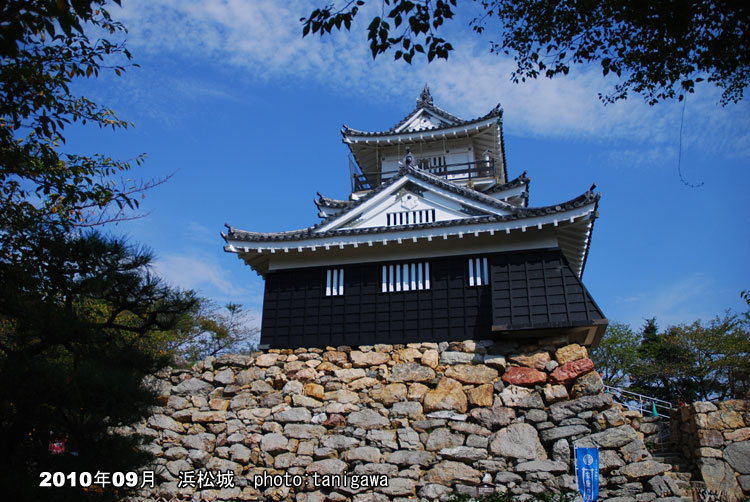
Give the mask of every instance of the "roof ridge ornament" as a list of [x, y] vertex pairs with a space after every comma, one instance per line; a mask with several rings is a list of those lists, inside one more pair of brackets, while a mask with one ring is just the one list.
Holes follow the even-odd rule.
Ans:
[[415, 156], [411, 152], [409, 147], [406, 147], [406, 152], [399, 164], [400, 167], [415, 167], [417, 163]]
[[430, 93], [429, 86], [425, 83], [424, 87], [417, 101], [417, 108], [422, 108], [428, 106], [433, 106], [433, 99]]

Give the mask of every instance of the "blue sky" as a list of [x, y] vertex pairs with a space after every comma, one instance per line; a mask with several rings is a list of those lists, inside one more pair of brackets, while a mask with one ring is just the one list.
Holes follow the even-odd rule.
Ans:
[[499, 102], [505, 110], [504, 125], [509, 177], [514, 178], [526, 169], [531, 179], [531, 205], [547, 205], [570, 199], [597, 183], [603, 197], [583, 280], [609, 319], [638, 325], [653, 315], [663, 325], [711, 318], [727, 309], [742, 310], [741, 290], [750, 289], [748, 203], [750, 155], [750, 101], [722, 108], [718, 104], [719, 92], [705, 85], [689, 96], [684, 113], [681, 168], [684, 179], [700, 188], [683, 185], [677, 170], [682, 103], [668, 102], [650, 108], [637, 96], [605, 108], [596, 95], [610, 89], [614, 81], [595, 67], [576, 67], [568, 77], [511, 84], [512, 61], [489, 53], [489, 38], [480, 38], [464, 29], [467, 19], [461, 16], [449, 25], [455, 50], [448, 62], [405, 64], [384, 56], [372, 62], [363, 29], [348, 35], [302, 39], [298, 19], [311, 11], [312, 3], [254, 0], [123, 0], [124, 8], [112, 7], [110, 12], [129, 28], [128, 45], [139, 65], [120, 78], [109, 75], [82, 84], [79, 91], [115, 109], [121, 117], [134, 123], [136, 128], [118, 132], [71, 128], [67, 147], [78, 152], [105, 152], [125, 159], [146, 152], [148, 162], [128, 175], [134, 178], [158, 178], [174, 173], [172, 180], [148, 193], [141, 206], [148, 216], [110, 229], [154, 250], [157, 271], [176, 286], [193, 289], [219, 302], [242, 302], [259, 323], [263, 292], [263, 281], [233, 255], [224, 253], [220, 233], [225, 222], [242, 229], [261, 231], [293, 230], [316, 223], [315, 193], [343, 199], [349, 195], [347, 152], [339, 131], [343, 123], [360, 130], [386, 130], [411, 111], [424, 83], [430, 86], [435, 104], [465, 119], [483, 115]]

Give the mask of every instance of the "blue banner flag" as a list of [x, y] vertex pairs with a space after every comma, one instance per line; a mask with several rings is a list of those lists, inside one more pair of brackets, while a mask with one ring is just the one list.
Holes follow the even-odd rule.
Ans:
[[583, 498], [583, 502], [595, 502], [598, 496], [599, 480], [599, 453], [597, 448], [576, 448], [576, 473], [579, 490]]

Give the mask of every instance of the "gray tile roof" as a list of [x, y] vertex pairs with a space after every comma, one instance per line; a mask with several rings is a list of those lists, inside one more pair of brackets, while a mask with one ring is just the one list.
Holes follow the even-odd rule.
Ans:
[[503, 184], [497, 184], [490, 187], [482, 192], [486, 194], [498, 192], [515, 188], [519, 186], [526, 185], [528, 186], [530, 183], [530, 178], [527, 177], [527, 171], [524, 171], [520, 176]]
[[[440, 116], [446, 118], [448, 116], [452, 118], [451, 123], [440, 127], [426, 129], [423, 131], [438, 131], [464, 125], [469, 125], [486, 120], [493, 117], [502, 118], [503, 114], [503, 110], [499, 104], [484, 116], [468, 120], [463, 120], [454, 116], [443, 110], [431, 105], [423, 107]], [[398, 133], [395, 130], [409, 119], [421, 107], [418, 107], [411, 112], [401, 121], [393, 127], [385, 131], [371, 132], [357, 130], [344, 125], [341, 130], [343, 137], [352, 136], [377, 137], [398, 134], [413, 134], [413, 132], [405, 131]]]
[[313, 200], [317, 207], [323, 207], [335, 209], [343, 209], [348, 207], [352, 205], [356, 201], [346, 200], [342, 200], [330, 198], [323, 195], [318, 192], [317, 194], [319, 198]]
[[396, 227], [377, 227], [329, 230], [322, 232], [318, 231], [321, 227], [346, 216], [354, 209], [384, 190], [404, 176], [409, 175], [456, 194], [481, 203], [509, 211], [509, 215], [491, 215], [470, 217], [454, 220], [420, 224], [406, 225], [409, 229], [440, 228], [462, 225], [469, 223], [486, 223], [519, 220], [532, 217], [554, 214], [598, 202], [601, 194], [593, 192], [595, 185], [582, 195], [561, 204], [534, 208], [518, 207], [483, 194], [471, 189], [454, 184], [424, 171], [409, 167], [402, 167], [397, 175], [370, 192], [358, 201], [354, 201], [342, 212], [331, 216], [313, 226], [298, 230], [268, 233], [254, 232], [239, 230], [227, 225], [228, 234], [221, 233], [225, 240], [231, 240], [251, 242], [276, 241], [292, 241], [334, 236], [343, 236], [392, 232]]

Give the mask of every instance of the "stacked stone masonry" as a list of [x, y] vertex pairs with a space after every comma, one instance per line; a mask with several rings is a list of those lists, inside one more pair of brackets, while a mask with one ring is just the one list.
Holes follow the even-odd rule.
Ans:
[[[279, 500], [303, 502], [344, 501], [365, 502], [445, 500], [452, 491], [475, 494], [479, 488], [523, 494], [577, 491], [574, 463], [575, 446], [600, 448], [600, 500], [611, 502], [678, 502], [688, 500], [666, 465], [652, 460], [641, 435], [626, 421], [621, 410], [602, 389], [602, 381], [584, 347], [502, 344], [485, 341], [459, 342], [285, 350], [272, 350], [252, 355], [233, 355], [210, 358], [189, 369], [166, 368], [149, 382], [159, 392], [161, 405], [147, 421], [121, 432], [136, 431], [151, 437], [157, 482], [154, 490], [142, 493], [138, 500]], [[179, 486], [180, 470], [234, 471], [235, 487], [215, 489]], [[334, 475], [384, 477], [388, 486], [366, 487], [313, 485], [314, 474], [331, 481]], [[303, 486], [253, 486], [262, 473], [298, 475], [307, 481]]]
[[696, 473], [695, 477], [705, 483], [706, 488], [716, 492], [721, 491], [729, 502], [736, 502], [750, 496], [750, 400], [730, 400], [716, 403], [706, 402], [698, 402], [673, 410], [671, 425], [671, 436], [681, 447], [681, 454], [689, 463], [691, 469]]

